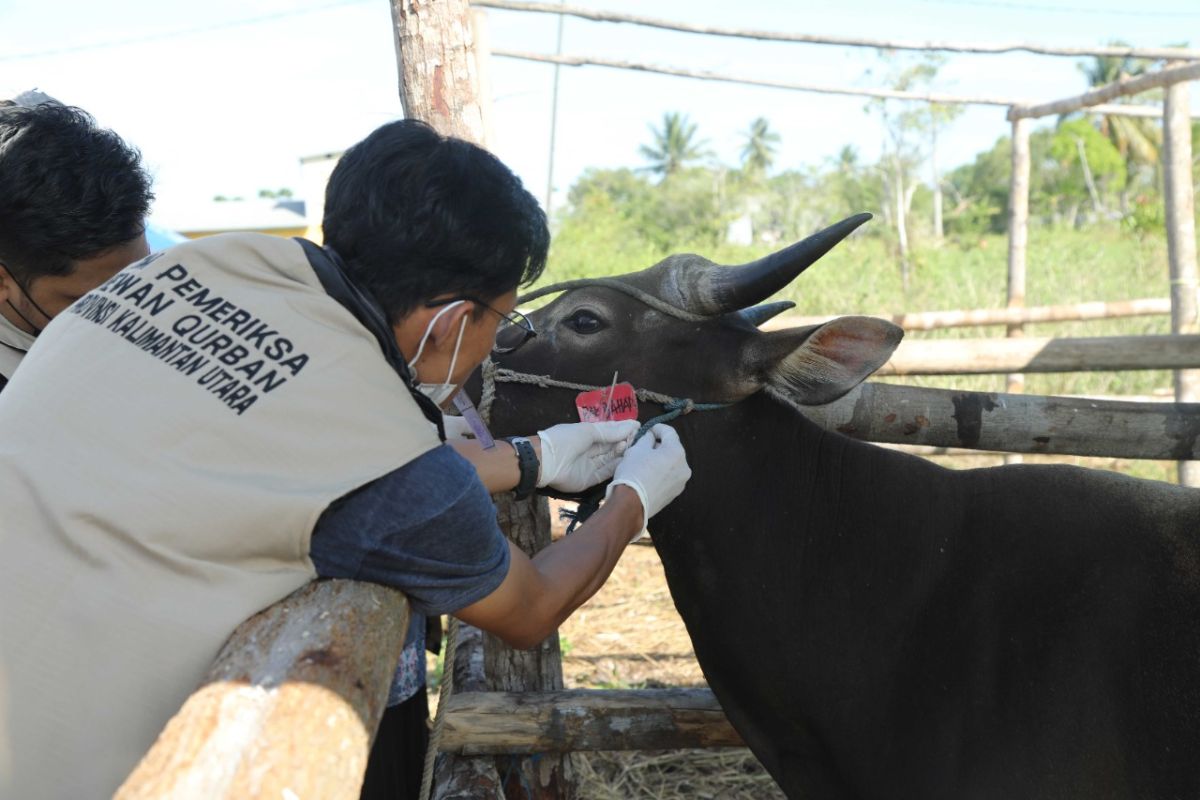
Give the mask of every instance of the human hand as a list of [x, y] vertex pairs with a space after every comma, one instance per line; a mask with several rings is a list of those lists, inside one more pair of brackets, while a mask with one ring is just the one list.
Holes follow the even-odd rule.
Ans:
[[561, 424], [538, 432], [541, 446], [541, 470], [537, 487], [550, 486], [563, 492], [578, 492], [602, 483], [612, 477], [617, 466], [640, 426], [636, 420]]
[[668, 425], [658, 423], [644, 437], [628, 449], [615, 470], [615, 474], [606, 494], [606, 499], [618, 485], [626, 485], [633, 489], [641, 501], [644, 513], [642, 524], [643, 529], [653, 517], [680, 494], [691, 476], [684, 449], [676, 431]]

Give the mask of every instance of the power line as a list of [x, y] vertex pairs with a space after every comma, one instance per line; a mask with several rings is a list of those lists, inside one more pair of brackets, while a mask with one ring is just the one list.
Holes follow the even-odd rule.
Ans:
[[1104, 16], [1161, 17], [1171, 18], [1188, 17], [1200, 17], [1200, 11], [1173, 11], [1130, 9], [1102, 9], [1094, 7], [1050, 5], [1038, 5], [1027, 3], [1019, 3], [999, 2], [995, 0], [920, 0], [921, 2], [955, 6], [967, 6], [993, 8], [997, 9], [1057, 13], [1083, 14], [1093, 16]]
[[26, 60], [148, 43], [222, 30], [250, 26], [355, 5], [362, 5], [371, 0], [340, 0], [331, 3], [258, 16], [220, 22], [202, 26], [97, 43], [85, 44], [46, 50], [11, 54], [0, 57], [0, 62]]

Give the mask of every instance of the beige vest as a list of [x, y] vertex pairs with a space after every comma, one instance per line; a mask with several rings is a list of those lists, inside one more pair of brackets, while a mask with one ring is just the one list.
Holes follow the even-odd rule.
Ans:
[[115, 790], [193, 689], [228, 635], [240, 622], [314, 578], [308, 542], [316, 520], [331, 501], [435, 448], [439, 438], [370, 335], [340, 304], [326, 296], [296, 241], [249, 233], [191, 241], [132, 265], [54, 319], [21, 367], [21, 378], [0, 394], [0, 799], [105, 798]]
[[0, 315], [0, 376], [6, 379], [11, 378], [16, 368], [35, 340], [33, 336], [21, 330], [15, 326], [4, 317]]

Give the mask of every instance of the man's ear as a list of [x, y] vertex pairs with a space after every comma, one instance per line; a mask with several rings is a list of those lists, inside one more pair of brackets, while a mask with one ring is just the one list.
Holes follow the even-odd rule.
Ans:
[[802, 405], [819, 405], [832, 402], [848, 392], [887, 362], [903, 337], [903, 329], [879, 318], [852, 316], [839, 318], [822, 325], [769, 333], [755, 339], [744, 358], [762, 382], [782, 391]]
[[[465, 301], [445, 311], [435, 322], [430, 334], [430, 344], [440, 345], [447, 340], [453, 345], [457, 340], [464, 318], [469, 316], [476, 307], [472, 301]], [[434, 308], [432, 313], [436, 315], [440, 308]]]

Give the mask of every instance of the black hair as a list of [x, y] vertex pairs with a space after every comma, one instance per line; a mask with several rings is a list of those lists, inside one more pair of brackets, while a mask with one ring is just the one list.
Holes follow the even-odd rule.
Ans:
[[93, 118], [81, 109], [54, 103], [45, 103], [32, 107], [5, 105], [0, 108], [0, 261], [19, 279], [28, 283], [40, 277], [71, 274], [77, 261], [94, 258], [143, 234], [151, 200], [150, 177], [142, 166], [140, 153], [111, 131], [97, 126]]
[[518, 178], [494, 156], [472, 143], [442, 136], [421, 121], [403, 120], [384, 125], [344, 153], [327, 185], [323, 224], [324, 242], [341, 256], [352, 279], [375, 297], [393, 323], [435, 297], [447, 294], [487, 301], [537, 279], [544, 269], [549, 243], [546, 215]]

